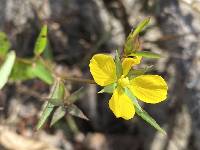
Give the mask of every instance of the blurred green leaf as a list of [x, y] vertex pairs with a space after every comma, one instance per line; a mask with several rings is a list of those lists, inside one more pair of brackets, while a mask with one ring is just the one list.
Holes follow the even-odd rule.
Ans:
[[148, 58], [158, 58], [162, 57], [158, 54], [152, 52], [146, 51], [142, 51], [138, 52], [132, 53], [128, 56], [140, 56]]
[[37, 56], [41, 54], [45, 49], [47, 44], [47, 25], [44, 25], [41, 30], [39, 35], [36, 41], [34, 49], [34, 54]]
[[16, 59], [15, 63], [12, 70], [10, 77], [11, 80], [16, 81], [22, 81], [35, 78], [35, 75], [30, 71], [28, 70], [32, 67], [31, 62], [32, 64], [32, 59]]
[[32, 64], [31, 68], [29, 68], [30, 73], [32, 73], [32, 74], [40, 79], [50, 85], [53, 83], [53, 78], [51, 73], [43, 63], [41, 60], [38, 60]]
[[156, 129], [162, 133], [166, 135], [166, 134], [165, 130], [161, 128], [157, 122], [144, 110], [140, 111], [136, 106], [136, 113], [148, 123]]
[[153, 66], [146, 66], [145, 68], [137, 69], [131, 69], [128, 74], [127, 77], [128, 75], [129, 79], [132, 79], [134, 77], [145, 74], [153, 70]]
[[89, 120], [86, 116], [87, 115], [83, 115], [85, 114], [75, 105], [73, 104], [71, 105], [66, 107], [66, 109], [67, 113], [73, 116], [78, 117], [82, 119]]
[[97, 93], [113, 93], [113, 92], [115, 89], [117, 85], [118, 84], [114, 83], [106, 86], [100, 91]]
[[52, 120], [51, 121], [50, 126], [52, 126], [63, 117], [65, 116], [66, 112], [65, 108], [61, 106], [57, 108], [53, 114]]
[[145, 19], [141, 22], [139, 24], [134, 31], [131, 31], [131, 32], [128, 36], [124, 46], [124, 49], [125, 55], [128, 55], [135, 51], [137, 51], [140, 47], [140, 43], [138, 37], [139, 34], [148, 23], [149, 23], [150, 19], [151, 18], [147, 18]]
[[7, 36], [4, 32], [0, 32], [0, 56], [3, 56], [4, 57], [7, 53], [11, 46], [11, 44]]
[[43, 126], [52, 112], [54, 108], [54, 105], [49, 102], [47, 102], [46, 105], [42, 111], [41, 117], [40, 118], [37, 124], [36, 129], [38, 130], [43, 127]]
[[115, 60], [116, 70], [117, 77], [120, 78], [123, 72], [122, 70], [122, 66], [120, 58], [119, 52], [120, 51], [116, 50]]
[[8, 54], [5, 61], [2, 65], [0, 69], [0, 89], [4, 88], [3, 87], [7, 82], [12, 69], [15, 61], [16, 56], [14, 51], [12, 51], [9, 53]]
[[[55, 106], [54, 104], [53, 104], [49, 101], [42, 111], [42, 114], [39, 120], [36, 129], [37, 127], [37, 130], [41, 128], [45, 123], [48, 118], [52, 112]], [[63, 86], [61, 81], [55, 81], [55, 82], [52, 87], [50, 95], [50, 98], [55, 99], [63, 99], [65, 94], [64, 92], [66, 91], [63, 90]]]
[[67, 97], [67, 99], [65, 100], [65, 104], [66, 102], [68, 106], [69, 105], [72, 104], [83, 96], [84, 88], [82, 87], [80, 88], [71, 94], [69, 95], [71, 96]]
[[65, 86], [63, 82], [61, 81], [56, 81], [57, 83], [56, 82], [57, 86], [56, 84], [57, 87], [55, 93], [49, 100], [49, 102], [55, 105], [56, 106], [60, 106], [64, 104], [65, 92]]
[[136, 28], [131, 36], [134, 37], [140, 33], [142, 31], [147, 24], [148, 26], [148, 24], [150, 21], [150, 17], [149, 17], [145, 19], [141, 22], [139, 24]]

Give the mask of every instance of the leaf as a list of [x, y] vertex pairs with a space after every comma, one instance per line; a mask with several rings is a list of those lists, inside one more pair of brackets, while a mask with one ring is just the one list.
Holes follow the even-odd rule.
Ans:
[[41, 54], [45, 49], [47, 44], [47, 25], [44, 25], [41, 30], [39, 35], [36, 41], [34, 49], [34, 54], [37, 56]]
[[4, 57], [7, 53], [11, 46], [10, 40], [9, 42], [7, 35], [3, 32], [0, 32], [0, 56], [3, 56]]
[[119, 53], [117, 49], [116, 52], [115, 61], [116, 69], [116, 73], [118, 78], [120, 78], [123, 72], [122, 67], [122, 66]]
[[146, 24], [147, 26], [150, 21], [150, 17], [149, 17], [145, 19], [141, 22], [139, 24], [134, 31], [132, 35], [132, 37], [134, 37], [140, 33], [144, 28], [146, 26]]
[[53, 115], [50, 125], [51, 127], [53, 125], [63, 117], [65, 116], [66, 112], [65, 108], [61, 106], [57, 108], [53, 114]]
[[56, 106], [60, 106], [64, 104], [65, 92], [65, 86], [63, 82], [61, 81], [56, 81], [56, 83], [55, 83], [57, 87], [55, 90], [55, 94], [49, 99], [49, 102], [55, 105]]
[[97, 93], [113, 93], [113, 92], [117, 85], [118, 84], [114, 83], [106, 86], [100, 91]]
[[78, 117], [82, 119], [89, 120], [84, 114], [76, 105], [73, 104], [67, 107], [66, 108], [67, 113], [73, 116]]
[[[52, 112], [55, 106], [54, 104], [53, 104], [49, 101], [44, 109], [43, 108], [42, 114], [39, 120], [36, 129], [37, 127], [37, 130], [41, 128], [45, 123], [48, 118]], [[55, 99], [63, 99], [64, 93], [63, 89], [61, 88], [63, 88], [61, 83], [63, 83], [59, 81], [55, 81], [52, 87], [50, 95], [50, 98]]]
[[34, 62], [29, 70], [32, 74], [40, 79], [50, 85], [53, 83], [53, 78], [51, 73], [43, 63], [41, 60], [37, 60], [39, 61]]
[[35, 78], [35, 75], [30, 71], [28, 70], [32, 67], [31, 62], [32, 64], [32, 59], [16, 59], [10, 76], [10, 79], [14, 81], [22, 81]]
[[1, 67], [0, 70], [0, 88], [1, 90], [6, 83], [7, 83], [8, 79], [9, 76], [13, 67], [15, 60], [16, 56], [14, 51], [10, 51], [12, 52], [8, 53], [7, 57], [5, 61]]
[[147, 18], [145, 19], [141, 22], [139, 24], [134, 31], [131, 32], [128, 36], [124, 46], [124, 51], [125, 55], [128, 55], [139, 49], [140, 49], [140, 43], [138, 37], [139, 34], [148, 23], [149, 23], [150, 19], [151, 18]]
[[47, 103], [43, 110], [42, 109], [42, 114], [37, 124], [36, 128], [37, 130], [41, 129], [50, 115], [54, 108], [54, 105], [49, 102], [47, 102]]
[[152, 52], [146, 51], [142, 51], [138, 52], [132, 53], [128, 56], [140, 56], [148, 58], [158, 58], [162, 57], [158, 54]]
[[156, 129], [162, 133], [166, 135], [166, 134], [165, 130], [160, 127], [159, 125], [147, 112], [143, 110], [141, 112], [137, 107], [136, 109], [136, 113], [148, 123]]
[[129, 71], [128, 75], [129, 79], [132, 79], [134, 77], [145, 74], [148, 72], [152, 71], [153, 69], [153, 65], [149, 66], [148, 66], [144, 68], [138, 69], [133, 69]]
[[127, 88], [125, 88], [125, 93], [132, 101], [134, 105], [138, 110], [142, 111], [142, 109], [138, 102], [136, 98], [131, 91]]
[[67, 103], [67, 105], [72, 104], [73, 104], [76, 100], [81, 98], [83, 94], [83, 90], [84, 90], [81, 86], [81, 88], [72, 93], [69, 97], [67, 97], [64, 103]]

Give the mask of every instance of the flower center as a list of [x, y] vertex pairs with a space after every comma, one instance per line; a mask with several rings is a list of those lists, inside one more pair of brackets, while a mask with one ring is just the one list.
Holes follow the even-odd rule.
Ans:
[[118, 84], [122, 87], [124, 88], [129, 86], [130, 85], [130, 81], [129, 81], [128, 77], [124, 77], [124, 75], [122, 75], [118, 81]]

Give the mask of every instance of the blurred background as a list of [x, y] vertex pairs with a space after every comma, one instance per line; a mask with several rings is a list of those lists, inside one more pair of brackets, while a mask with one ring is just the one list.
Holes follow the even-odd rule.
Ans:
[[[95, 85], [67, 84], [69, 89], [76, 89], [83, 85], [86, 91], [80, 100], [76, 102], [91, 121], [87, 121], [73, 117], [70, 118], [66, 117], [61, 120], [52, 127], [46, 126], [41, 130], [36, 132], [35, 128], [43, 103], [40, 97], [49, 93], [49, 86], [38, 80], [28, 81], [15, 84], [8, 84], [0, 93], [0, 107], [5, 109], [0, 109], [0, 150], [116, 150], [200, 150], [200, 55], [200, 0], [0, 0], [0, 30], [7, 34], [12, 44], [12, 47], [20, 57], [28, 57], [33, 55], [33, 47], [40, 30], [43, 22], [48, 22], [48, 30], [49, 48], [51, 56], [56, 63], [56, 68], [68, 75], [77, 77], [92, 78], [89, 72], [88, 64], [92, 55], [96, 53], [113, 53], [115, 49], [122, 49], [126, 37], [133, 28], [146, 17], [151, 17], [151, 23], [141, 34], [142, 49], [149, 50], [163, 55], [162, 59], [143, 59], [143, 65], [154, 65], [156, 69], [152, 71], [152, 74], [158, 74], [164, 77], [168, 83], [169, 87], [168, 100], [156, 105], [143, 104], [143, 106], [167, 132], [167, 136], [163, 135], [150, 126], [137, 116], [129, 122], [122, 119], [116, 119], [108, 107], [109, 94], [95, 94], [101, 89]], [[24, 88], [29, 90], [24, 91]]]

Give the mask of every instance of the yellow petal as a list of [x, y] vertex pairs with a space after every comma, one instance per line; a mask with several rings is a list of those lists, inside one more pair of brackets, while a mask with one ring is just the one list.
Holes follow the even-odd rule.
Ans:
[[90, 71], [96, 83], [101, 86], [105, 86], [115, 82], [117, 78], [116, 75], [116, 67], [113, 59], [112, 56], [107, 55], [103, 54], [95, 54], [90, 61], [89, 68], [90, 66]]
[[165, 81], [161, 76], [155, 75], [142, 75], [135, 78], [130, 81], [131, 86], [131, 90], [136, 97], [142, 101], [148, 103], [152, 103], [152, 104], [161, 102], [162, 101], [166, 99], [167, 93], [167, 89], [168, 89], [167, 85]]
[[126, 76], [130, 70], [131, 68], [132, 67], [140, 63], [142, 57], [140, 56], [134, 56], [134, 58], [125, 58], [122, 63], [123, 73], [124, 76]]
[[135, 113], [135, 109], [133, 104], [131, 100], [131, 99], [128, 98], [120, 88], [116, 88], [118, 89], [115, 89], [111, 98], [109, 101], [109, 106], [110, 108], [117, 118], [121, 117], [122, 118], [126, 120], [128, 120], [132, 118], [133, 118], [133, 117]]

